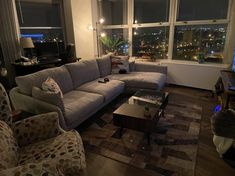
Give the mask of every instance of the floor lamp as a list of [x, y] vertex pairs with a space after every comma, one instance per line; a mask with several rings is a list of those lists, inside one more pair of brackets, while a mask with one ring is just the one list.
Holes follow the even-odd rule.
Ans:
[[105, 36], [105, 33], [101, 33], [101, 34], [99, 32], [100, 24], [101, 26], [104, 22], [105, 21], [104, 18], [101, 18], [97, 23], [96, 21], [96, 26], [94, 30], [95, 30], [96, 34], [97, 46], [97, 53], [99, 58], [100, 56], [100, 49], [99, 40], [99, 36], [101, 35], [101, 37]]

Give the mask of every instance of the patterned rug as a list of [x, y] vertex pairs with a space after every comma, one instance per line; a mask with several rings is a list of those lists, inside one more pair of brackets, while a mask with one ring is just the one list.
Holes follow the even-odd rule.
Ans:
[[86, 152], [92, 152], [130, 165], [149, 170], [153, 175], [176, 176], [174, 175], [187, 176], [193, 176], [195, 168], [199, 134], [202, 109], [199, 102], [190, 97], [174, 93], [171, 93], [169, 97], [169, 102], [165, 111], [165, 118], [161, 118], [154, 132], [151, 136], [151, 146], [147, 145], [147, 139], [144, 133], [128, 129], [124, 129], [122, 137], [119, 137], [119, 128], [113, 125], [112, 120], [112, 112], [122, 104], [127, 98], [123, 98], [117, 102], [117, 103], [106, 108], [104, 113], [102, 113], [96, 117], [92, 124], [89, 125], [86, 129], [81, 132], [82, 139], [83, 139]]

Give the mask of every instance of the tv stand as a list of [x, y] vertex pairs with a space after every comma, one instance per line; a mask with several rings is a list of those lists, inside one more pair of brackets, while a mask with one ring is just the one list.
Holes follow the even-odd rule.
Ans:
[[230, 81], [231, 74], [234, 74], [235, 76], [235, 73], [229, 70], [221, 70], [221, 76], [224, 89], [225, 99], [225, 104], [223, 108], [226, 109], [230, 108], [229, 107], [229, 105], [230, 97], [233, 95], [235, 95], [235, 90], [232, 90], [231, 87], [231, 79]]

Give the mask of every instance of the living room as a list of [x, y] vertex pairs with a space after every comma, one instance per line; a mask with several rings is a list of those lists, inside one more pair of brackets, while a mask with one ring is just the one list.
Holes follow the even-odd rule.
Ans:
[[235, 0], [71, 0], [1, 0], [0, 5], [0, 82], [0, 102], [1, 106], [0, 121], [0, 175], [180, 175], [184, 176], [235, 175], [235, 134], [234, 130], [235, 60]]

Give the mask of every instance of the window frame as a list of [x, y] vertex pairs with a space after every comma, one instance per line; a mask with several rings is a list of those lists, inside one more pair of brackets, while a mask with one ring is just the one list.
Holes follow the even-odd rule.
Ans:
[[[174, 60], [173, 55], [174, 39], [175, 27], [179, 26], [202, 25], [210, 25], [223, 24], [227, 24], [226, 38], [224, 48], [223, 55], [225, 59], [228, 48], [228, 39], [230, 35], [229, 34], [229, 25], [231, 20], [231, 16], [232, 0], [229, 0], [228, 7], [227, 15], [226, 19], [203, 20], [185, 21], [177, 21], [177, 15], [179, 7], [180, 0], [170, 0], [169, 7], [169, 17], [168, 22], [146, 23], [139, 23], [135, 24], [134, 21], [134, 1], [136, 0], [128, 0], [128, 13], [127, 11], [128, 19], [128, 23], [124, 25], [107, 25], [103, 24], [102, 27], [104, 29], [117, 29], [128, 28], [128, 36], [129, 36], [128, 40], [130, 44], [129, 47], [129, 55], [132, 56], [133, 52], [132, 53], [133, 32], [132, 28], [137, 28], [158, 27], [169, 27], [168, 46], [168, 56], [166, 59], [170, 60]], [[191, 62], [193, 61], [182, 60], [187, 62]], [[160, 59], [156, 58], [158, 60], [164, 60], [165, 59]], [[223, 63], [225, 60], [224, 58]]]
[[[58, 3], [59, 5], [59, 10], [61, 23], [61, 27], [47, 26], [42, 27], [38, 26], [34, 27], [26, 26], [28, 27], [21, 27], [19, 22], [19, 25], [20, 32], [21, 34], [21, 30], [50, 30], [57, 29], [62, 30], [63, 36], [63, 42], [66, 43], [66, 33], [64, 25], [65, 27], [65, 19], [64, 15], [63, 11], [64, 12], [63, 2], [62, 0], [58, 0], [54, 2], [51, 3]], [[42, 4], [44, 3], [48, 3], [46, 2], [38, 2]], [[20, 20], [22, 16], [20, 16], [19, 18], [18, 16], [18, 20]], [[18, 3], [17, 0], [15, 0], [16, 5]], [[36, 2], [31, 2], [34, 3], [38, 3]], [[22, 15], [21, 12], [19, 13]], [[21, 11], [21, 9], [19, 10]]]

